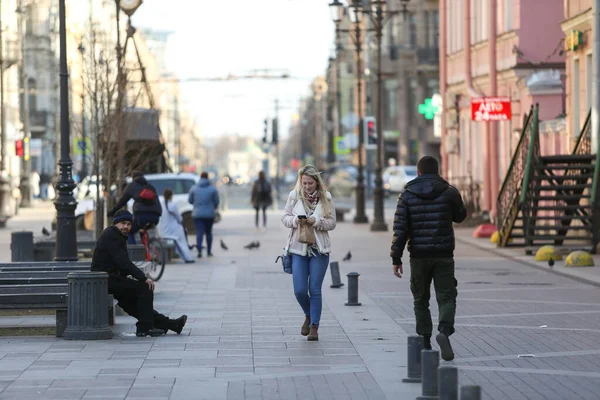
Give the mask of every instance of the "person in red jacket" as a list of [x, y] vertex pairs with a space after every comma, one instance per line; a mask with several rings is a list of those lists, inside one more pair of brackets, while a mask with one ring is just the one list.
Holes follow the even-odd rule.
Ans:
[[[91, 271], [102, 271], [108, 273], [108, 291], [118, 301], [118, 305], [127, 313], [138, 320], [137, 324], [136, 336], [141, 337], [151, 336], [153, 337], [165, 335], [169, 329], [179, 334], [183, 331], [188, 316], [184, 315], [176, 319], [171, 319], [153, 309], [153, 294], [155, 286], [154, 282], [150, 279], [130, 260], [127, 250], [127, 239], [132, 225], [133, 217], [131, 213], [125, 210], [119, 210], [114, 214], [113, 225], [106, 228], [99, 237], [94, 251], [91, 266]], [[130, 275], [135, 279], [128, 279]]]

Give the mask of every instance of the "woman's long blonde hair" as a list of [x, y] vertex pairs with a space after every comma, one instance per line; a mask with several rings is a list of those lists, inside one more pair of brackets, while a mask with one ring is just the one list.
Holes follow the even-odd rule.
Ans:
[[315, 166], [310, 165], [306, 165], [298, 170], [298, 177], [295, 189], [298, 199], [305, 203], [307, 202], [306, 198], [305, 198], [302, 186], [302, 176], [308, 176], [314, 179], [317, 183], [317, 190], [319, 197], [319, 202], [321, 205], [323, 210], [324, 216], [329, 216], [331, 212], [331, 203], [327, 196], [327, 188], [321, 176], [321, 172], [318, 171]]

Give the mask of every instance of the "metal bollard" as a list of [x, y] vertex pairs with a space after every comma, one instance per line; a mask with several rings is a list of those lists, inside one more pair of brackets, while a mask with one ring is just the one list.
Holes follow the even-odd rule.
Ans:
[[402, 382], [409, 383], [421, 383], [421, 353], [424, 345], [422, 336], [409, 336], [407, 346], [407, 377], [401, 380]]
[[463, 400], [481, 400], [481, 387], [477, 385], [463, 385], [460, 389], [460, 399]]
[[439, 351], [434, 350], [422, 350], [421, 354], [422, 360], [421, 359], [422, 367], [422, 395], [415, 398], [418, 400], [439, 400], [438, 393], [439, 393], [438, 384]]
[[341, 282], [339, 267], [339, 263], [337, 262], [331, 262], [330, 265], [330, 271], [332, 279], [332, 283], [331, 288], [338, 288], [344, 286], [344, 283]]
[[64, 332], [64, 338], [68, 340], [89, 340], [112, 339], [112, 332], [108, 324], [108, 314], [107, 310], [108, 300], [108, 274], [104, 272], [71, 272], [67, 275], [68, 283], [67, 326]]
[[361, 306], [361, 303], [358, 302], [358, 280], [359, 274], [355, 272], [347, 273], [348, 281], [348, 302], [344, 304], [347, 306]]
[[458, 400], [458, 370], [455, 366], [449, 365], [443, 365], [438, 368], [439, 396], [439, 400]]
[[16, 232], [11, 232], [11, 262], [18, 262], [35, 261], [34, 252], [33, 232], [29, 231], [20, 231]]

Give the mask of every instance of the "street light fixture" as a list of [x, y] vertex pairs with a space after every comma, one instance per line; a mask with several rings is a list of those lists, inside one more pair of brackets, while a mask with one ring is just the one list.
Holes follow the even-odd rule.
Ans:
[[129, 17], [131, 17], [136, 10], [140, 7], [143, 2], [143, 0], [120, 0], [120, 4], [119, 5], [122, 11]]
[[[362, 6], [360, 0], [352, 0], [352, 4], [348, 7], [351, 21], [354, 25], [354, 29], [345, 30], [337, 28], [337, 32], [347, 32], [351, 34], [350, 37], [355, 47], [356, 59], [357, 66], [356, 69], [357, 101], [359, 120], [359, 137], [358, 160], [358, 171], [356, 191], [356, 215], [354, 219], [354, 223], [368, 223], [368, 219], [365, 211], [365, 196], [363, 156], [364, 145], [362, 91], [362, 65], [361, 54], [362, 50], [361, 27], [361, 22]], [[338, 26], [341, 21], [340, 3], [335, 0], [330, 5], [330, 10], [332, 10], [332, 19]], [[338, 14], [333, 12], [334, 9], [338, 10]]]
[[72, 169], [73, 163], [70, 156], [70, 131], [69, 108], [69, 91], [67, 59], [66, 20], [66, 9], [65, 0], [59, 0], [59, 19], [60, 27], [59, 31], [60, 57], [60, 124], [61, 156], [59, 162], [59, 178], [56, 185], [58, 195], [54, 203], [57, 211], [56, 261], [77, 261], [77, 249], [75, 215], [75, 210], [77, 203], [73, 195], [73, 191], [76, 186], [72, 176]]

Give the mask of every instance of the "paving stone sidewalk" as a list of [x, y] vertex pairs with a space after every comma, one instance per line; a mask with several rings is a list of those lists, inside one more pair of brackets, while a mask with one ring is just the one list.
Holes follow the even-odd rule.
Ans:
[[[406, 372], [406, 337], [415, 331], [408, 274], [400, 280], [392, 276], [389, 255], [390, 233], [370, 233], [368, 225], [340, 224], [332, 236], [334, 250], [331, 261], [339, 261], [351, 248], [353, 261], [341, 263], [342, 277], [353, 271], [360, 273], [360, 307], [345, 307], [347, 288], [331, 289], [329, 273], [323, 289], [324, 307], [319, 342], [308, 342], [298, 332], [304, 316], [294, 299], [290, 276], [283, 274], [274, 262], [283, 245], [285, 232], [274, 215], [268, 232], [255, 232], [251, 213], [239, 211], [225, 213], [223, 222], [215, 226], [216, 256], [193, 265], [171, 264], [157, 287], [156, 309], [176, 317], [185, 312], [190, 317], [183, 334], [141, 339], [134, 337], [134, 319], [119, 316], [114, 340], [98, 342], [72, 342], [54, 338], [0, 338], [0, 399], [283, 399], [415, 399], [420, 392], [419, 384], [401, 384]], [[456, 254], [459, 285], [457, 332], [453, 337], [461, 383], [481, 384], [486, 399], [597, 399], [600, 386], [600, 300], [598, 288], [532, 268], [466, 244], [459, 244]], [[247, 251], [242, 247], [254, 239], [261, 242], [260, 250]], [[220, 238], [231, 248], [226, 253], [217, 246]], [[22, 318], [22, 324], [33, 324], [33, 318]], [[436, 318], [435, 301], [432, 297], [432, 315]], [[518, 357], [529, 353], [535, 357]]]

